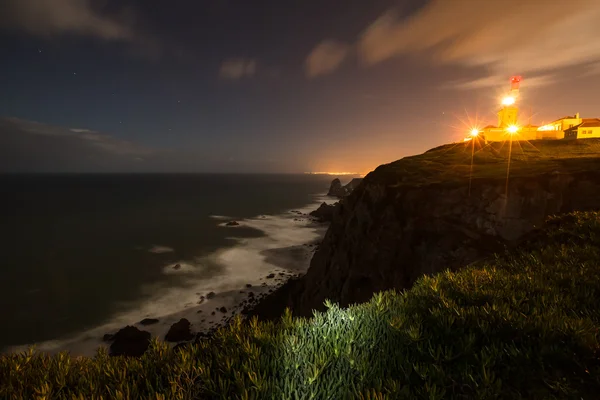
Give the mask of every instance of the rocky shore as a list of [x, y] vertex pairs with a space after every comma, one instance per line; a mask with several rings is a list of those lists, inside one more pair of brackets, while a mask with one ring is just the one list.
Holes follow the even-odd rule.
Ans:
[[[102, 340], [111, 355], [139, 356], [149, 348], [151, 337], [156, 337], [178, 348], [204, 339], [212, 335], [218, 328], [228, 324], [237, 315], [247, 316], [265, 298], [278, 290], [289, 282], [297, 280], [305, 274], [314, 253], [318, 248], [338, 203], [330, 204], [324, 202], [316, 209], [311, 212], [295, 210], [290, 211], [293, 217], [290, 221], [323, 231], [317, 240], [292, 247], [267, 249], [261, 253], [267, 263], [274, 266], [270, 272], [259, 279], [259, 284], [248, 283], [236, 290], [217, 293], [213, 291], [204, 293], [198, 292], [197, 304], [177, 316], [169, 316], [172, 321], [174, 317], [177, 322], [166, 325], [162, 318], [147, 317], [138, 322], [104, 334]], [[244, 221], [231, 220], [219, 223], [223, 228], [235, 228], [243, 225]], [[176, 264], [171, 267], [177, 269], [180, 264]]]

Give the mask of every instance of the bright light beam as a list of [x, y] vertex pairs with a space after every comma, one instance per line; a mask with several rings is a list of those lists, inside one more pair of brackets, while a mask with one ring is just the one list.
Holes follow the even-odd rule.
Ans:
[[519, 131], [519, 127], [516, 125], [512, 125], [508, 127], [507, 130], [511, 135], [515, 134]]
[[[469, 176], [469, 180], [468, 195], [469, 199], [471, 197], [472, 179], [473, 173], [474, 153], [475, 140], [478, 134], [479, 134], [478, 130], [474, 129], [471, 133], [473, 137], [472, 141], [471, 139], [472, 145], [471, 158]], [[477, 134], [473, 135], [474, 131]]]

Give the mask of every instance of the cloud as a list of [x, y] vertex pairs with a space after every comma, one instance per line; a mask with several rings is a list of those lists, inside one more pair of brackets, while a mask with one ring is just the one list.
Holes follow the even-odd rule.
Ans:
[[[455, 81], [445, 85], [445, 89], [474, 89], [506, 86], [507, 82], [506, 76], [502, 75], [492, 75], [472, 80]], [[557, 78], [553, 75], [540, 75], [542, 76], [528, 77], [527, 80], [527, 87], [530, 88], [544, 86], [557, 82]]]
[[226, 60], [221, 64], [219, 72], [219, 76], [224, 79], [233, 80], [237, 80], [246, 77], [251, 77], [256, 73], [257, 69], [257, 61], [253, 59], [234, 58]]
[[[139, 172], [148, 173], [229, 172], [236, 173], [254, 171], [252, 172], [295, 171], [290, 165], [289, 158], [282, 165], [274, 165], [253, 153], [248, 153], [249, 148], [237, 149], [230, 146], [209, 142], [202, 146], [192, 146], [184, 149], [170, 148], [155, 148], [121, 139], [111, 135], [91, 130], [56, 126], [13, 118], [0, 118], [0, 171], [5, 173], [22, 172], [33, 173], [40, 172], [63, 173], [90, 173]], [[229, 157], [234, 158], [234, 162], [228, 162]]]
[[[600, 23], [600, 9], [597, 0], [433, 0], [410, 18], [402, 19], [393, 11], [387, 12], [370, 25], [362, 34], [358, 43], [359, 59], [366, 65], [376, 64], [396, 56], [425, 52], [432, 55], [433, 62], [444, 65], [459, 65], [467, 67], [486, 67], [491, 73], [492, 77], [470, 83], [474, 87], [480, 87], [514, 74], [546, 75], [567, 67], [578, 66], [600, 61]], [[542, 79], [551, 83], [551, 78], [547, 77]]]
[[106, 16], [96, 10], [92, 5], [92, 0], [4, 0], [3, 11], [0, 11], [0, 28], [24, 32], [38, 36], [48, 36], [64, 34], [73, 34], [97, 37], [106, 40], [134, 40], [135, 34], [128, 26]]
[[335, 71], [345, 60], [349, 56], [351, 47], [347, 44], [332, 40], [325, 40], [315, 47], [306, 59], [305, 66], [306, 75], [311, 78], [321, 75], [329, 74]]
[[588, 77], [593, 76], [600, 75], [600, 62], [597, 63], [588, 65], [587, 66], [585, 72], [580, 76], [582, 77]]
[[12, 131], [16, 131], [33, 136], [45, 136], [71, 139], [71, 141], [79, 141], [84, 146], [102, 151], [114, 155], [146, 156], [152, 154], [153, 150], [139, 145], [88, 129], [66, 128], [13, 118], [5, 118], [0, 121], [0, 127], [10, 127]]

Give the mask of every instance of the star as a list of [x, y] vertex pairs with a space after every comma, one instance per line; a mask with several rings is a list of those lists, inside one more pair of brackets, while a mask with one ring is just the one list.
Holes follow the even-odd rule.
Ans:
[[40, 49], [38, 49], [38, 53], [42, 53], [42, 50]]
[[76, 72], [73, 72], [73, 75], [77, 75]]

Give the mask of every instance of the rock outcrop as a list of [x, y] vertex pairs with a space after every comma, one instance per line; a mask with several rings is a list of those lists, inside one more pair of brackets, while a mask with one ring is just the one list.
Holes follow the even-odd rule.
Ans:
[[108, 341], [112, 341], [110, 348], [110, 356], [117, 356], [122, 355], [126, 356], [139, 357], [148, 349], [150, 342], [151, 334], [146, 331], [142, 331], [132, 326], [126, 326], [110, 337], [104, 338]]
[[177, 323], [173, 324], [165, 336], [165, 340], [169, 342], [176, 342], [187, 341], [191, 340], [195, 336], [191, 332], [190, 328], [191, 324], [186, 318], [181, 318]]
[[[333, 218], [334, 208], [335, 210], [335, 205], [330, 205], [324, 202], [319, 206], [320, 207], [316, 210], [313, 211], [308, 215], [312, 216], [316, 218], [321, 222], [331, 222]], [[336, 205], [338, 204], [337, 202]]]
[[472, 181], [469, 177], [471, 151], [460, 146], [438, 148], [419, 156], [409, 157], [378, 168], [367, 176], [353, 193], [341, 200], [333, 215], [332, 222], [321, 245], [314, 255], [308, 273], [300, 279], [291, 281], [263, 300], [250, 314], [265, 318], [276, 318], [289, 306], [295, 315], [310, 316], [313, 309], [324, 310], [324, 300], [329, 299], [343, 306], [366, 301], [376, 292], [393, 288], [407, 289], [421, 276], [447, 270], [455, 270], [518, 243], [528, 233], [544, 224], [546, 216], [576, 210], [600, 209], [600, 152], [600, 140], [585, 143], [547, 142], [536, 143], [532, 150], [522, 145], [520, 153], [513, 153], [510, 174], [507, 182], [507, 155], [499, 143], [480, 150], [474, 159]]
[[338, 178], [337, 178], [332, 181], [327, 195], [340, 198], [347, 196], [359, 185], [363, 178], [355, 178], [350, 181], [347, 185], [343, 186]]
[[340, 179], [336, 178], [331, 182], [329, 190], [327, 194], [328, 196], [341, 197], [345, 196], [345, 191], [341, 183]]

